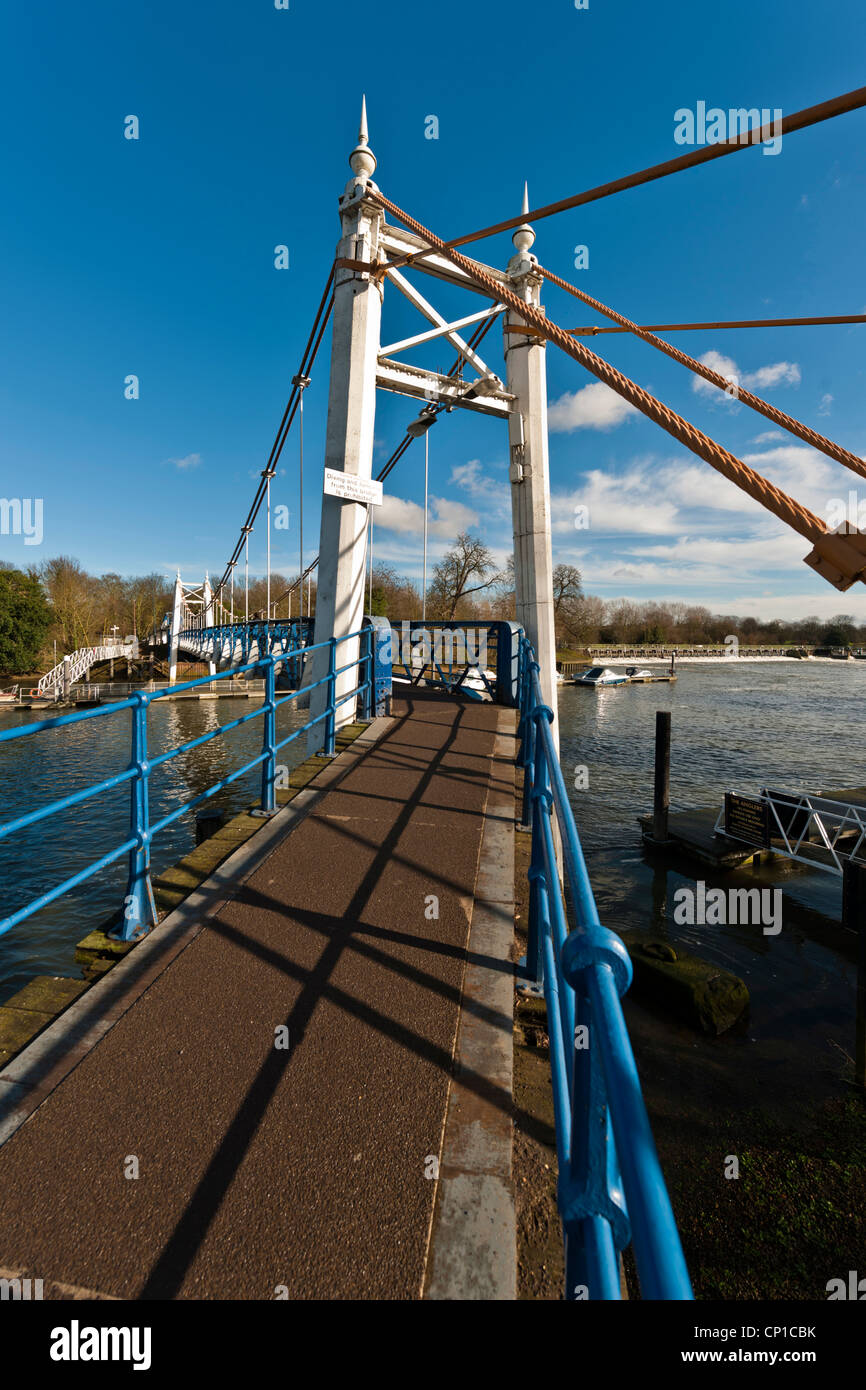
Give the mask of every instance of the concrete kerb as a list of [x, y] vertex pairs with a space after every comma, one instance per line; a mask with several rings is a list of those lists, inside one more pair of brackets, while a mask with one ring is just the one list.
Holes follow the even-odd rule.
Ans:
[[[461, 1010], [455, 1054], [455, 1073], [449, 1090], [436, 1200], [428, 1249], [424, 1296], [428, 1300], [515, 1300], [517, 1291], [516, 1215], [512, 1179], [512, 1121], [509, 1104], [513, 1095], [513, 966], [510, 955], [514, 932], [514, 782], [513, 761], [516, 712], [502, 709], [493, 753], [509, 771], [508, 779], [492, 787], [487, 801], [463, 985], [463, 999], [471, 998], [480, 1010]], [[479, 1080], [498, 1100], [480, 1093]], [[468, 1087], [461, 1078], [470, 1074], [476, 1084]]]

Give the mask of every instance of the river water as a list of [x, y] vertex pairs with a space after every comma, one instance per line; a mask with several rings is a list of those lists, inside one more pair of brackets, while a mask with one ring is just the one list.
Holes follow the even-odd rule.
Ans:
[[[677, 683], [600, 689], [562, 687], [559, 693], [562, 762], [603, 921], [620, 930], [649, 930], [682, 942], [745, 978], [753, 995], [750, 1036], [784, 1048], [796, 1030], [798, 1049], [851, 1049], [854, 979], [851, 951], [839, 934], [840, 881], [825, 873], [775, 860], [772, 866], [717, 878], [693, 864], [653, 860], [643, 852], [636, 816], [651, 809], [655, 710], [672, 710], [671, 809], [721, 805], [724, 790], [754, 792], [765, 786], [808, 791], [866, 784], [862, 715], [866, 662], [729, 663], [681, 666]], [[124, 768], [129, 759], [129, 713], [120, 713], [0, 746], [0, 822]], [[128, 789], [124, 787], [0, 842], [0, 915], [5, 915], [114, 846], [127, 823]], [[121, 901], [127, 868], [120, 862], [0, 938], [0, 1002], [38, 973], [77, 975], [73, 948], [85, 931], [101, 923]], [[699, 878], [726, 886], [783, 886], [786, 904], [784, 930], [777, 936], [764, 935], [760, 926], [675, 926], [673, 893]], [[155, 819], [226, 774], [260, 749], [261, 721], [256, 721], [165, 765], [152, 778], [151, 813]], [[252, 701], [157, 702], [149, 712], [149, 751], [155, 755], [252, 709]], [[192, 812], [159, 836], [153, 851], [153, 874], [181, 858], [195, 844]], [[257, 794], [257, 769], [208, 802], [238, 811]], [[306, 719], [289, 704], [280, 713], [280, 737]], [[291, 767], [304, 760], [303, 736], [279, 755]], [[28, 716], [0, 710], [0, 728], [18, 724]], [[576, 766], [588, 769], [587, 789], [573, 790]]]
[[[724, 790], [757, 793], [762, 787], [811, 792], [866, 785], [866, 744], [863, 737], [863, 700], [866, 693], [866, 662], [730, 662], [711, 665], [683, 664], [673, 685], [637, 685], [597, 690], [571, 686], [560, 689], [561, 757], [602, 921], [615, 929], [660, 935], [739, 975], [750, 989], [751, 1009], [747, 1027], [718, 1041], [724, 1050], [742, 1049], [744, 1062], [781, 1100], [809, 1077], [816, 1090], [832, 1090], [853, 1044], [856, 992], [853, 938], [840, 930], [841, 879], [776, 857], [760, 866], [717, 874], [693, 860], [658, 857], [643, 851], [636, 815], [652, 811], [655, 717], [658, 708], [672, 711], [671, 810], [722, 806]], [[702, 879], [710, 886], [782, 889], [782, 931], [765, 935], [762, 925], [679, 925], [674, 921], [675, 892]], [[590, 786], [574, 791], [575, 767], [586, 767]]]
[[[131, 712], [123, 710], [0, 745], [0, 824], [125, 770], [130, 758]], [[129, 788], [126, 784], [0, 841], [0, 917], [5, 917], [125, 841], [129, 822]], [[102, 924], [123, 902], [128, 865], [123, 858], [0, 937], [0, 1004], [36, 974], [80, 975], [74, 960], [74, 946], [87, 931]], [[255, 756], [263, 745], [261, 716], [155, 769], [150, 778], [150, 815], [153, 822], [206, 789]], [[257, 700], [223, 698], [208, 701], [156, 700], [148, 710], [148, 753], [153, 757], [254, 711]], [[195, 810], [182, 817], [158, 836], [151, 853], [154, 878], [195, 846]], [[219, 807], [233, 814], [250, 805], [260, 790], [261, 772], [257, 767], [204, 803], [200, 810]], [[277, 711], [277, 737], [284, 738], [308, 718], [289, 703]], [[292, 769], [305, 759], [307, 739], [302, 735], [279, 752], [277, 762]], [[36, 715], [0, 709], [0, 729], [20, 726]]]

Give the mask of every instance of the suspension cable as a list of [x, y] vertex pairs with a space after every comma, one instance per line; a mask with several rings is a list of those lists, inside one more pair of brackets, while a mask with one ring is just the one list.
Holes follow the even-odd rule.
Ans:
[[[757, 129], [751, 130], [730, 140], [706, 145], [687, 154], [572, 196], [530, 211], [440, 244], [431, 250], [442, 252], [515, 228], [526, 222], [533, 222], [653, 181], [771, 139], [782, 136], [866, 106], [866, 86], [818, 104]], [[432, 254], [429, 249], [392, 262], [395, 267]]]
[[[252, 528], [267, 492], [269, 478], [274, 476], [276, 466], [295, 416], [303, 389], [295, 379], [266, 465], [263, 471], [245, 522], [241, 529], [241, 533], [220, 580], [214, 591], [214, 599], [218, 597], [229, 580], [233, 566], [237, 561], [244, 547], [245, 540]], [[309, 376], [333, 308], [334, 296], [332, 289], [336, 267], [332, 265], [316, 314], [296, 378]]]
[[[832, 316], [801, 318], [787, 318], [685, 323], [661, 323], [638, 326], [641, 332], [658, 331], [687, 331], [798, 326], [843, 325], [866, 323], [866, 315], [837, 315]], [[634, 331], [630, 328], [589, 325], [565, 330], [574, 336], [591, 336], [617, 334]]]
[[[730, 390], [731, 384], [727, 378], [646, 330], [576, 287], [568, 281], [539, 265], [538, 271], [544, 278], [615, 322], [715, 386], [725, 391]], [[736, 398], [776, 424], [787, 430], [817, 450], [866, 478], [866, 461], [745, 389], [736, 386]]]
[[520, 298], [515, 292], [495, 279], [482, 267], [459, 252], [398, 207], [379, 191], [373, 197], [407, 227], [427, 242], [431, 249], [445, 255], [485, 290], [490, 298], [505, 303], [527, 323], [539, 330], [539, 336], [548, 338], [613, 390], [788, 525], [811, 541], [818, 551], [850, 582], [861, 576], [866, 568], [866, 557], [843, 537], [829, 533], [821, 519], [677, 414], [547, 318], [542, 310]]

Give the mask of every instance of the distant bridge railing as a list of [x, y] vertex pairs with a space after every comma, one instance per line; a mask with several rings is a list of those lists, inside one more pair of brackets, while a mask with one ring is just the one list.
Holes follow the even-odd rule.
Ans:
[[[130, 785], [130, 832], [116, 847], [0, 921], [0, 937], [28, 917], [42, 909], [116, 861], [128, 856], [129, 868], [122, 920], [112, 933], [122, 940], [133, 940], [146, 933], [158, 921], [150, 878], [150, 850], [156, 835], [256, 767], [261, 767], [261, 815], [275, 813], [276, 754], [315, 725], [324, 723], [324, 754], [334, 754], [337, 708], [360, 696], [360, 718], [370, 720], [380, 704], [389, 673], [383, 669], [384, 656], [372, 626], [365, 625], [361, 630], [305, 649], [304, 656], [318, 649], [328, 649], [328, 674], [304, 688], [305, 693], [319, 686], [327, 686], [328, 702], [325, 711], [286, 737], [277, 739], [276, 710], [299, 696], [299, 689], [277, 699], [276, 669], [298, 655], [297, 650], [266, 656], [248, 665], [176, 685], [168, 689], [138, 693], [125, 700], [0, 731], [0, 745], [92, 719], [112, 718], [128, 708], [132, 716], [130, 764], [124, 771], [0, 825], [0, 841], [35, 823], [44, 821], [120, 785]], [[147, 713], [151, 704], [174, 694], [232, 679], [241, 670], [264, 675], [264, 700], [259, 708], [150, 759], [147, 750]], [[255, 757], [154, 822], [149, 813], [149, 777], [156, 768], [261, 716], [263, 722], [262, 749]], [[338, 646], [354, 638], [360, 638], [358, 661], [338, 666]], [[336, 698], [336, 677], [355, 668], [358, 674], [356, 687]]]
[[[208, 660], [217, 663], [247, 663], [255, 657], [301, 651], [312, 641], [315, 621], [313, 617], [296, 618], [289, 619], [253, 619], [231, 623], [207, 624], [202, 618], [182, 628], [178, 635], [179, 648], [201, 660]], [[287, 673], [293, 682], [299, 681], [304, 658], [295, 656]], [[164, 626], [150, 641], [170, 643], [170, 630]]]
[[[625, 945], [616, 934], [601, 925], [551, 730], [553, 711], [542, 702], [538, 667], [530, 643], [523, 638], [520, 649], [520, 702], [521, 760], [524, 770], [523, 824], [531, 826], [530, 902], [526, 976], [545, 987], [559, 1175], [558, 1202], [565, 1238], [567, 1300], [621, 1298], [619, 1252], [631, 1243], [644, 1299], [689, 1300], [693, 1296], [676, 1225], [654, 1143], [620, 1001], [632, 980], [632, 966]], [[554, 810], [562, 846], [566, 882], [577, 920], [571, 932], [557, 859], [553, 816]]]

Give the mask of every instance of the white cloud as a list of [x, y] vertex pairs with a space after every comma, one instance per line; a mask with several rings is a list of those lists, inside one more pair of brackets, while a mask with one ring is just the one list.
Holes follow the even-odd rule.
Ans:
[[758, 445], [773, 441], [785, 440], [788, 436], [784, 432], [771, 430], [762, 433], [755, 437], [751, 442]]
[[182, 458], [171, 458], [166, 461], [180, 470], [186, 470], [199, 467], [202, 461], [200, 453], [192, 453]]
[[798, 364], [784, 361], [764, 366], [743, 377], [743, 383], [748, 387], [766, 388], [781, 384], [788, 385], [799, 385], [801, 381], [801, 372]]
[[[478, 526], [478, 514], [458, 501], [430, 496], [429, 502], [428, 534], [451, 540], [461, 531]], [[374, 524], [377, 531], [382, 529], [398, 534], [423, 535], [424, 517], [423, 507], [414, 502], [391, 495], [386, 493], [381, 507], [376, 509]]]
[[483, 505], [486, 519], [493, 515], [503, 515], [507, 512], [510, 517], [511, 509], [510, 487], [502, 472], [498, 478], [484, 472], [480, 459], [473, 459], [464, 464], [455, 465], [452, 469], [449, 481], [459, 487]]
[[580, 428], [607, 430], [614, 428], [630, 417], [639, 413], [635, 408], [602, 382], [596, 382], [588, 385], [577, 392], [565, 394], [549, 406], [548, 421], [550, 431], [568, 433]]
[[579, 486], [565, 493], [556, 493], [551, 496], [552, 529], [554, 533], [575, 532], [575, 508], [579, 506], [589, 508], [589, 531], [622, 534], [670, 534], [676, 527], [677, 509], [676, 504], [660, 495], [650, 467], [638, 460], [625, 474], [610, 474], [591, 469], [584, 475]]
[[829, 416], [831, 412], [831, 407], [834, 399], [833, 395], [829, 393], [825, 393], [821, 398], [817, 414], [820, 416]]
[[[785, 361], [765, 365], [750, 373], [743, 373], [732, 358], [710, 349], [698, 359], [704, 365], [729, 380], [733, 379], [747, 389], [755, 388], [762, 389], [779, 385], [800, 385], [801, 371], [798, 364]], [[696, 375], [691, 383], [694, 393], [710, 396], [717, 396], [720, 388]]]
[[[739, 378], [739, 372], [736, 362], [731, 358], [714, 350], [709, 350], [698, 359], [701, 363], [727, 379], [734, 377]], [[707, 381], [703, 378], [695, 375], [692, 380], [692, 390], [698, 394], [713, 396], [717, 396], [720, 388]]]

